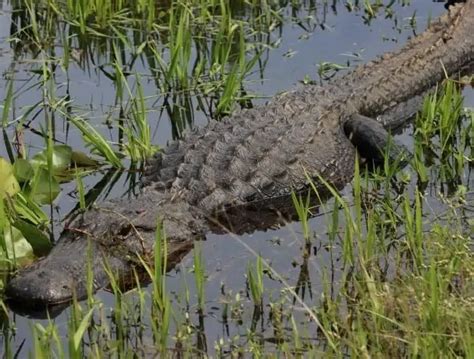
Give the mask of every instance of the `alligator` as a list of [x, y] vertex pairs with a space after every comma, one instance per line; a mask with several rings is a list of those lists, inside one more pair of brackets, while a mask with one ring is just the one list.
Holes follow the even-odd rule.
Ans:
[[376, 117], [423, 93], [445, 78], [474, 63], [474, 0], [468, 0], [463, 4], [455, 4], [445, 14], [432, 22], [426, 31], [408, 41], [400, 50], [386, 54], [322, 85], [305, 85], [276, 96], [266, 104], [250, 109], [243, 109], [220, 121], [212, 121], [206, 126], [191, 130], [183, 139], [172, 142], [148, 163], [141, 194], [133, 199], [117, 199], [91, 208], [66, 227], [49, 255], [17, 273], [6, 286], [6, 295], [11, 302], [38, 307], [70, 302], [75, 295], [79, 300], [87, 296], [88, 268], [93, 272], [93, 291], [109, 286], [111, 273], [122, 279], [128, 278], [142, 263], [137, 256], [146, 261], [153, 255], [157, 223], [161, 224], [167, 239], [167, 262], [170, 267], [192, 248], [195, 240], [204, 238], [209, 231], [220, 231], [221, 218], [226, 220], [224, 228], [233, 227], [242, 232], [266, 227], [276, 218], [291, 217], [291, 192], [302, 193], [308, 190], [310, 179], [314, 180], [318, 189], [324, 192], [324, 180], [339, 189], [349, 182], [353, 175], [357, 147], [368, 155], [375, 155], [384, 148], [393, 119], [383, 124]]

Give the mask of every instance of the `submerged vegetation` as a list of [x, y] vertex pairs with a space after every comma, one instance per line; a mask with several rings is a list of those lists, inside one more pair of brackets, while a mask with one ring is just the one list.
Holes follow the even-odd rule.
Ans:
[[[92, 275], [88, 300], [73, 303], [62, 323], [51, 320], [28, 322], [32, 340], [18, 343], [16, 318], [1, 301], [2, 325], [1, 343], [6, 358], [29, 354], [35, 357], [73, 357], [210, 356], [281, 355], [288, 357], [318, 356], [395, 357], [474, 357], [474, 302], [472, 240], [474, 228], [472, 178], [474, 131], [474, 111], [464, 108], [459, 84], [448, 80], [438, 91], [428, 96], [414, 123], [413, 157], [405, 170], [390, 162], [369, 173], [358, 159], [353, 183], [341, 194], [333, 191], [334, 199], [314, 209], [309, 197], [292, 196], [300, 223], [268, 241], [277, 252], [291, 251], [280, 264], [265, 252], [255, 253], [249, 241], [239, 237], [225, 238], [242, 248], [244, 260], [231, 282], [217, 284], [205, 243], [198, 243], [187, 263], [180, 265], [174, 280], [167, 274], [166, 235], [157, 227], [154, 267], [145, 265], [145, 275], [136, 273], [134, 290], [125, 293], [110, 273], [112, 298], [92, 294]], [[248, 78], [262, 80], [271, 49], [278, 47], [285, 23], [290, 22], [307, 34], [323, 24], [330, 2], [322, 1], [124, 0], [10, 0], [10, 44], [14, 55], [7, 72], [1, 118], [6, 158], [0, 158], [0, 265], [5, 275], [49, 251], [54, 237], [56, 216], [68, 219], [84, 210], [101, 195], [107, 196], [125, 171], [131, 197], [145, 160], [160, 148], [155, 144], [158, 123], [162, 117], [170, 119], [172, 138], [179, 138], [185, 129], [209, 117], [219, 118], [238, 108], [252, 107], [255, 96], [246, 90]], [[369, 24], [379, 13], [392, 18], [396, 2], [405, 6], [405, 1], [343, 1], [349, 12], [362, 8], [362, 20]], [[95, 88], [85, 95], [75, 89], [75, 71], [88, 72], [92, 78], [107, 82], [110, 94], [98, 100]], [[73, 196], [71, 214], [57, 213], [53, 201], [69, 191]], [[315, 72], [322, 81], [347, 66], [323, 62]], [[99, 174], [103, 177], [89, 190], [90, 177]], [[409, 25], [417, 25], [414, 16]]]

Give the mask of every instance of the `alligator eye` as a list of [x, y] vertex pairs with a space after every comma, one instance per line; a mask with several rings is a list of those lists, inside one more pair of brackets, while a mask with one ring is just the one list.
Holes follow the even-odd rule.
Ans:
[[123, 227], [122, 227], [118, 233], [116, 233], [120, 236], [122, 236], [124, 237], [128, 235], [132, 229], [132, 227], [131, 225], [127, 225]]

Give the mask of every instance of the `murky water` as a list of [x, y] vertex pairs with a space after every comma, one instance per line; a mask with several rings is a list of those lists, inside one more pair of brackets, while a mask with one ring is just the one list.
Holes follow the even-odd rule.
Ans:
[[[362, 11], [348, 12], [342, 3], [336, 2], [335, 8], [324, 7], [311, 19], [303, 19], [308, 29], [289, 21], [281, 28], [281, 34], [275, 31], [272, 35], [276, 39], [281, 35], [281, 41], [278, 47], [268, 51], [261, 71], [255, 71], [247, 80], [246, 91], [268, 97], [292, 87], [306, 76], [317, 79], [317, 64], [324, 62], [355, 65], [373, 58], [377, 55], [400, 47], [409, 37], [425, 28], [430, 18], [436, 17], [445, 11], [443, 4], [424, 0], [413, 0], [410, 6], [394, 6], [397, 21], [380, 16], [367, 25], [364, 20]], [[243, 235], [237, 238], [225, 235], [208, 235], [206, 240], [200, 243], [205, 261], [207, 274], [206, 295], [208, 311], [202, 323], [209, 351], [213, 351], [213, 343], [219, 338], [230, 341], [236, 334], [245, 335], [246, 326], [233, 323], [228, 325], [222, 321], [221, 315], [223, 298], [228, 297], [234, 298], [237, 293], [241, 294], [243, 306], [250, 307], [245, 275], [248, 263], [255, 263], [255, 256], [245, 246], [262, 255], [290, 286], [305, 288], [304, 299], [309, 306], [316, 304], [320, 296], [323, 276], [337, 278], [337, 263], [341, 258], [334, 258], [323, 246], [327, 222], [325, 216], [316, 216], [309, 221], [316, 237], [309, 258], [302, 257], [303, 242], [299, 223], [293, 223], [279, 229]], [[63, 93], [67, 90], [77, 108], [88, 109], [90, 118], [97, 118], [96, 127], [108, 135], [113, 142], [118, 135], [104, 124], [104, 120], [114, 111], [115, 91], [113, 83], [98, 70], [100, 63], [84, 68], [76, 64], [70, 67], [68, 72], [55, 78], [58, 93]], [[11, 10], [9, 3], [0, 1], [0, 98], [6, 98], [7, 79], [14, 70], [16, 91], [24, 91], [23, 95], [17, 98], [15, 105], [19, 113], [40, 99], [41, 94], [34, 85], [37, 80], [31, 71], [35, 59], [27, 54], [16, 60], [9, 41]], [[166, 113], [161, 111], [161, 101], [152, 80], [143, 82], [145, 96], [158, 101], [150, 116], [155, 134], [154, 141], [163, 147], [172, 136], [172, 127]], [[192, 304], [196, 303], [193, 276], [191, 272], [193, 264], [192, 254], [188, 254], [177, 268], [169, 274], [168, 289], [182, 299], [185, 288], [189, 289]], [[26, 353], [31, 347], [31, 326], [35, 323], [46, 325], [47, 321], [30, 319], [12, 314], [17, 329], [12, 341], [17, 348], [27, 339], [21, 353]], [[64, 189], [56, 204], [58, 217], [64, 216], [77, 204], [74, 197], [75, 183], [64, 184]], [[64, 127], [57, 134], [57, 139], [77, 149], [85, 150], [79, 133]], [[27, 129], [25, 133], [25, 142], [30, 153], [34, 153], [44, 147], [44, 139]], [[129, 185], [123, 176], [107, 194], [101, 196], [99, 200], [126, 195]], [[61, 330], [67, 331], [68, 309], [53, 320]], [[274, 288], [276, 298], [282, 286], [281, 281], [265, 277], [265, 288]], [[137, 61], [132, 69], [145, 77], [151, 73], [144, 63]], [[203, 112], [196, 110], [194, 114], [194, 125], [203, 125], [208, 120]], [[93, 187], [103, 176], [99, 172], [86, 179], [87, 188]], [[102, 292], [98, 294], [106, 305], [113, 306], [114, 298], [110, 293]], [[474, 94], [472, 90], [465, 90], [466, 106], [474, 106]], [[263, 320], [259, 325], [264, 336], [271, 337], [271, 331]], [[409, 133], [399, 139], [410, 144]], [[7, 157], [3, 145], [0, 149], [0, 156]], [[242, 323], [251, 322], [251, 317], [243, 317]], [[6, 339], [0, 335], [0, 348], [4, 346], [2, 341]], [[342, 194], [350, 195], [349, 186]], [[472, 179], [466, 178], [467, 185], [472, 184]], [[416, 26], [411, 20], [416, 13]], [[298, 320], [305, 321], [303, 312]], [[40, 130], [33, 122], [30, 127]], [[266, 100], [260, 99], [253, 102], [260, 103]], [[243, 315], [251, 315], [250, 309]], [[12, 128], [6, 130], [11, 135]]]

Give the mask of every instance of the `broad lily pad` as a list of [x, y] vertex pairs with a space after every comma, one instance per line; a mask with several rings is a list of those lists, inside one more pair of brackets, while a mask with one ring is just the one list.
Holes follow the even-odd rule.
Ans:
[[6, 194], [11, 196], [15, 194], [20, 191], [20, 187], [14, 175], [13, 166], [9, 162], [2, 158], [0, 158], [0, 199], [4, 198]]
[[48, 172], [45, 168], [37, 168], [34, 179], [31, 182], [31, 198], [36, 202], [43, 204], [51, 204], [60, 192], [60, 187], [58, 182], [54, 176], [50, 176]]
[[52, 245], [47, 235], [39, 229], [34, 225], [20, 219], [16, 219], [12, 226], [19, 230], [31, 246], [36, 256], [40, 257], [48, 254], [52, 247]]
[[83, 152], [79, 151], [74, 151], [72, 152], [71, 161], [78, 167], [96, 167], [100, 165], [100, 163], [87, 155]]
[[13, 165], [15, 177], [21, 182], [26, 182], [33, 178], [34, 174], [34, 170], [32, 166], [28, 160], [22, 159], [17, 159]]
[[[53, 145], [52, 162], [52, 169], [55, 173], [59, 173], [67, 169], [71, 162], [72, 154], [72, 150], [70, 146], [64, 145]], [[48, 168], [47, 155], [47, 148], [37, 154], [32, 158], [31, 163], [35, 168], [41, 168], [39, 167]]]
[[7, 253], [7, 258], [12, 259], [19, 260], [22, 262], [24, 262], [34, 258], [33, 249], [30, 244], [19, 230], [14, 227], [8, 226], [3, 229], [3, 233], [5, 245], [4, 249], [6, 249]]

